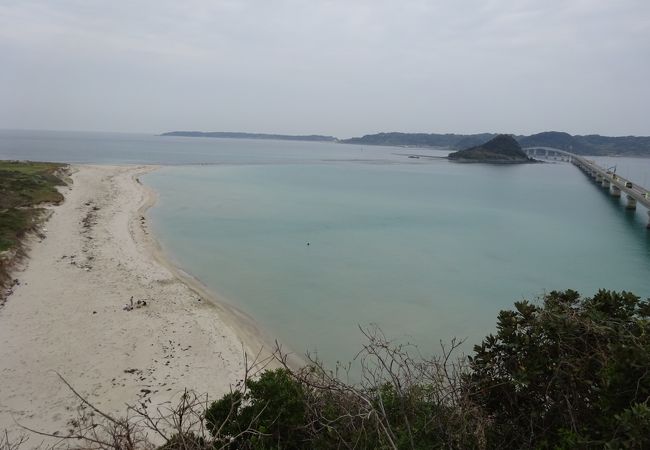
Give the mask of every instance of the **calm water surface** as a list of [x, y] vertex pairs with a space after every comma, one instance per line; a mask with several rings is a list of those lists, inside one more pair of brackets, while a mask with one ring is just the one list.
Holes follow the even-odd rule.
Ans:
[[[533, 299], [549, 290], [573, 288], [590, 295], [599, 288], [626, 289], [650, 297], [650, 240], [645, 209], [627, 214], [622, 205], [571, 165], [562, 163], [518, 166], [458, 165], [435, 159], [408, 159], [407, 152], [438, 156], [446, 153], [432, 150], [352, 146], [324, 143], [207, 139], [84, 133], [20, 132], [0, 132], [0, 158], [99, 163], [156, 163], [168, 166], [143, 178], [160, 193], [160, 203], [149, 212], [156, 235], [176, 263], [248, 313], [297, 352], [315, 351], [328, 362], [352, 359], [362, 341], [357, 325], [377, 324], [389, 335], [414, 341], [426, 352], [435, 351], [438, 341], [460, 336], [473, 343], [493, 330], [498, 311], [523, 298]], [[601, 165], [617, 165], [617, 172], [641, 184], [650, 172], [650, 160], [629, 158], [595, 158]]]
[[[139, 134], [44, 131], [0, 130], [0, 159], [33, 160], [74, 163], [188, 165], [215, 164], [278, 164], [316, 162], [332, 162], [342, 160], [362, 160], [368, 162], [400, 160], [404, 158], [395, 154], [408, 152], [404, 148], [351, 146], [332, 143], [280, 141], [268, 140], [167, 137]], [[448, 153], [418, 149], [418, 153], [442, 155]]]
[[522, 298], [533, 299], [548, 290], [572, 288], [591, 295], [597, 288], [628, 289], [646, 297], [650, 295], [650, 241], [644, 209], [630, 214], [570, 164], [553, 164], [504, 167], [453, 164], [443, 162], [414, 164], [332, 164], [189, 167], [165, 169], [147, 176], [146, 181], [161, 193], [161, 203], [151, 212], [156, 232], [178, 262], [220, 294], [239, 305], [297, 351], [316, 350], [327, 362], [352, 358], [361, 341], [357, 326], [377, 323], [388, 335], [408, 339], [433, 352], [438, 341], [460, 336], [474, 342], [493, 330], [497, 312]]

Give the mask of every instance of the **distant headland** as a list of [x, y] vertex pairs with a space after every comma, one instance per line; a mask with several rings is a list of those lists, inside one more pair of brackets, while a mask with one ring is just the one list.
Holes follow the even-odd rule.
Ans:
[[512, 164], [533, 163], [538, 161], [528, 157], [519, 144], [511, 135], [502, 134], [497, 136], [483, 144], [449, 154], [448, 159], [456, 162], [471, 163]]
[[[333, 136], [317, 135], [293, 135], [235, 132], [172, 131], [160, 134], [163, 136], [173, 136], [215, 138], [248, 139], [260, 139], [323, 142], [331, 142], [360, 145], [369, 145], [411, 147], [427, 147], [444, 148], [454, 150], [463, 150], [482, 145], [498, 136], [498, 133], [460, 134], [453, 134], [384, 132], [345, 139], [339, 139]], [[551, 147], [582, 155], [607, 156], [635, 156], [650, 157], [650, 137], [640, 136], [625, 136], [613, 137], [597, 135], [572, 135], [564, 132], [548, 131], [527, 136], [523, 135], [513, 135], [514, 140], [518, 142], [521, 147]]]
[[256, 133], [234, 132], [211, 132], [189, 131], [174, 131], [170, 132], [162, 133], [161, 136], [201, 137], [210, 138], [250, 139], [275, 140], [308, 141], [337, 142], [337, 138], [331, 136], [313, 135], [293, 135], [271, 134]]

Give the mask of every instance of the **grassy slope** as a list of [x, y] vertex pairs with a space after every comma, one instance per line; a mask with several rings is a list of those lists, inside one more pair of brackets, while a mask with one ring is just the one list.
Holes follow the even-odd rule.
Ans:
[[28, 162], [0, 161], [0, 287], [5, 288], [9, 278], [8, 273], [8, 267], [11, 263], [9, 255], [20, 252], [22, 240], [26, 233], [34, 230], [43, 212], [39, 205], [46, 203], [60, 203], [64, 197], [55, 187], [66, 184], [61, 177], [61, 170], [66, 166], [61, 164]]

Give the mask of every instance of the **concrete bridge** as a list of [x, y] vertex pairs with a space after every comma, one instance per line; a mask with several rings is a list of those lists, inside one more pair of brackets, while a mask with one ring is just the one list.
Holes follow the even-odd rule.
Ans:
[[599, 166], [592, 161], [578, 155], [558, 149], [547, 147], [531, 147], [522, 149], [531, 157], [541, 159], [565, 161], [572, 163], [587, 175], [594, 179], [597, 183], [608, 190], [613, 197], [620, 197], [624, 192], [626, 196], [626, 209], [634, 211], [639, 203], [648, 210], [648, 221], [647, 228], [650, 229], [650, 192], [649, 190], [606, 169]]

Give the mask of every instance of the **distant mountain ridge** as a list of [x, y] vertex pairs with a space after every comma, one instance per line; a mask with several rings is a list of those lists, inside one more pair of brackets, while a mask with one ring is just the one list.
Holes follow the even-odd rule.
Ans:
[[272, 134], [256, 133], [234, 132], [211, 132], [189, 131], [174, 131], [170, 132], [162, 133], [161, 136], [201, 137], [214, 138], [248, 139], [284, 140], [301, 141], [311, 141], [338, 142], [337, 138], [332, 136], [312, 135], [292, 135]]
[[[265, 139], [299, 141], [332, 142], [361, 145], [399, 146], [410, 147], [440, 147], [456, 150], [461, 150], [481, 145], [498, 136], [498, 133], [454, 134], [384, 132], [346, 139], [339, 139], [333, 136], [315, 135], [292, 135], [234, 132], [173, 131], [161, 134], [161, 136], [173, 136], [242, 139]], [[513, 136], [522, 147], [552, 147], [582, 155], [607, 156], [637, 156], [650, 157], [650, 137], [640, 136], [628, 136], [612, 137], [597, 135], [572, 135], [564, 132], [548, 131], [527, 136], [521, 135]]]
[[490, 133], [486, 133], [467, 135], [449, 133], [445, 134], [427, 133], [382, 132], [361, 137], [355, 137], [339, 141], [348, 144], [377, 145], [412, 146], [415, 147], [444, 147], [461, 149], [481, 144], [497, 136], [497, 134]]
[[552, 147], [578, 154], [593, 155], [606, 155], [645, 156], [650, 156], [650, 137], [627, 136], [617, 137], [611, 137], [596, 135], [577, 135], [573, 136], [567, 133], [550, 131], [536, 134], [529, 136], [520, 136], [516, 137], [522, 147], [531, 147], [535, 146], [546, 147]]
[[[553, 147], [581, 155], [640, 156], [650, 157], [650, 137], [634, 136], [611, 137], [596, 135], [572, 135], [563, 132], [549, 131], [526, 136], [513, 136], [522, 147]], [[341, 140], [340, 142], [360, 145], [386, 145], [424, 147], [444, 147], [460, 150], [480, 145], [499, 135], [495, 133], [487, 133], [466, 135], [458, 134], [392, 133], [379, 133], [355, 138]]]

